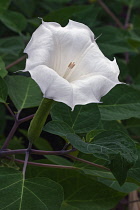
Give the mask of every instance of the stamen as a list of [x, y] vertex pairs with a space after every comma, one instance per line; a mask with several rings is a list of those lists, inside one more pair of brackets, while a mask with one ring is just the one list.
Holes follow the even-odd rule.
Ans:
[[69, 74], [70, 73], [72, 68], [75, 66], [75, 62], [70, 62], [67, 69], [66, 70], [66, 71], [63, 77], [64, 78], [66, 79]]
[[70, 64], [68, 66], [69, 69], [71, 69], [75, 66], [75, 62], [70, 62]]

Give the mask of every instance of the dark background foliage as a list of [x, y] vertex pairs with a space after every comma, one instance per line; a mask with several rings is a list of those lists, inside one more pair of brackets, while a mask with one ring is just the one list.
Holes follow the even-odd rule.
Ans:
[[[94, 109], [95, 113], [88, 105], [84, 108], [88, 110], [88, 115], [93, 116], [93, 119], [88, 119], [83, 126], [79, 125], [81, 121], [80, 116], [74, 129], [68, 121], [68, 117], [66, 113], [69, 112], [69, 108], [61, 103], [55, 104], [52, 110], [40, 139], [33, 144], [33, 149], [55, 151], [62, 150], [65, 144], [66, 136], [66, 131], [73, 133], [67, 138], [75, 148], [81, 152], [71, 154], [74, 156], [92, 162], [103, 165], [110, 168], [112, 172], [96, 168], [77, 161], [73, 161], [69, 156], [52, 156], [35, 154], [30, 156], [30, 161], [51, 164], [76, 167], [80, 169], [80, 173], [76, 170], [35, 167], [31, 165], [27, 167], [25, 190], [23, 198], [20, 202], [21, 208], [17, 207], [19, 206], [17, 193], [20, 195], [23, 184], [21, 176], [22, 165], [14, 160], [17, 159], [24, 160], [24, 155], [20, 154], [12, 157], [10, 160], [1, 158], [1, 173], [0, 177], [2, 185], [1, 188], [3, 197], [0, 205], [0, 209], [4, 208], [10, 210], [15, 209], [31, 209], [74, 210], [97, 209], [95, 210], [126, 209], [134, 210], [138, 204], [139, 195], [138, 192], [140, 180], [140, 145], [140, 64], [140, 2], [136, 0], [39, 0], [0, 0], [0, 103], [0, 145], [2, 146], [14, 123], [14, 120], [8, 109], [10, 108], [14, 113], [20, 113], [20, 119], [27, 117], [15, 132], [8, 148], [11, 149], [25, 149], [28, 145], [27, 132], [32, 114], [34, 114], [41, 100], [42, 95], [37, 85], [33, 82], [29, 76], [15, 71], [24, 69], [26, 56], [23, 51], [31, 36], [34, 31], [41, 23], [41, 17], [45, 21], [57, 22], [64, 26], [67, 24], [69, 19], [83, 23], [90, 27], [94, 33], [100, 48], [107, 57], [112, 60], [115, 56], [120, 69], [120, 81], [124, 82], [129, 85], [123, 85], [113, 88], [106, 96], [102, 98], [103, 104], [95, 105]], [[100, 147], [94, 150], [92, 155], [88, 153], [87, 144], [93, 141]], [[81, 136], [85, 141], [82, 147], [76, 144]], [[100, 146], [107, 145], [107, 149], [101, 153]], [[34, 202], [33, 193], [36, 195], [37, 200], [34, 206], [30, 202]], [[84, 109], [80, 115], [86, 117]], [[114, 147], [114, 154], [108, 152]], [[130, 202], [133, 195], [136, 202]], [[125, 180], [126, 182], [121, 187], [118, 183], [122, 184]], [[4, 182], [8, 186], [15, 186], [6, 188]], [[52, 187], [57, 191], [54, 194]], [[30, 94], [26, 91], [29, 87]], [[64, 191], [64, 200], [62, 203]], [[18, 182], [18, 186], [14, 184]], [[13, 177], [10, 177], [11, 172]]]

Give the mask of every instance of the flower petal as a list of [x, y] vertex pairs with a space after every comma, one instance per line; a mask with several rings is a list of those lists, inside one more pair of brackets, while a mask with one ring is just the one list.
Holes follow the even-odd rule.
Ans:
[[38, 66], [32, 70], [30, 72], [32, 79], [34, 79], [40, 87], [43, 93], [45, 98], [49, 98], [59, 102], [63, 102], [69, 106], [73, 109], [75, 105], [79, 104], [84, 105], [90, 103], [99, 103], [101, 97], [111, 90], [116, 84], [120, 84], [119, 80], [117, 83], [116, 83], [110, 80], [103, 76], [95, 76], [89, 77], [83, 80], [78, 80], [70, 84], [68, 81], [59, 76], [56, 72], [49, 68], [44, 65], [39, 65], [41, 66]]
[[111, 61], [103, 55], [103, 54], [96, 43], [95, 42], [90, 45], [90, 48], [87, 49], [75, 67], [75, 69], [72, 69], [71, 73], [68, 75], [67, 79], [70, 83], [71, 82], [89, 74], [96, 75], [101, 75], [106, 77], [110, 79], [115, 82], [116, 81], [118, 80], [119, 70], [119, 68], [116, 62], [116, 58], [112, 61]]
[[35, 31], [33, 35], [24, 52], [28, 53], [28, 58], [26, 63], [26, 67], [24, 71], [29, 71], [32, 77], [37, 83], [40, 87], [45, 97], [61, 102], [65, 103], [73, 109], [75, 105], [80, 104], [82, 105], [90, 103], [99, 103], [101, 97], [108, 93], [115, 85], [120, 84], [118, 80], [119, 70], [116, 60], [112, 61], [105, 57], [99, 48], [94, 39], [94, 35], [90, 29], [86, 25], [70, 20], [66, 27], [61, 27], [58, 23], [48, 22], [42, 22], [41, 26]]
[[33, 70], [29, 71], [31, 75], [32, 79], [34, 79], [39, 86], [45, 98], [53, 99], [53, 100], [65, 103], [66, 104], [71, 107], [73, 107], [73, 99], [72, 101], [73, 95], [73, 90], [71, 84], [66, 80], [61, 77], [53, 70], [44, 65], [40, 65], [36, 67]]
[[40, 65], [45, 65], [55, 70], [59, 75], [63, 77], [66, 71], [69, 64], [80, 58], [84, 51], [90, 46], [93, 41], [94, 43], [94, 35], [93, 33], [86, 25], [70, 20], [66, 27], [61, 27], [58, 23], [48, 22], [42, 22], [41, 26], [34, 32], [32, 38], [28, 44], [24, 52], [28, 54], [28, 58], [26, 64], [26, 70], [33, 69], [35, 66]]
[[74, 102], [73, 100], [73, 105], [82, 104], [82, 105], [90, 103], [99, 103], [102, 96], [103, 96], [109, 92], [115, 85], [120, 84], [122, 84], [118, 81], [115, 82], [101, 75], [95, 75], [82, 80], [78, 80], [72, 83], [71, 82], [73, 89], [73, 96]]
[[25, 70], [27, 70], [27, 71], [32, 69], [38, 65], [46, 65], [51, 68], [55, 67], [54, 66], [53, 49], [55, 48], [52, 36], [52, 32], [48, 29], [47, 29], [42, 25], [40, 25], [40, 26], [33, 34], [31, 39], [25, 49], [24, 52], [28, 54], [28, 58], [26, 61], [26, 66]]

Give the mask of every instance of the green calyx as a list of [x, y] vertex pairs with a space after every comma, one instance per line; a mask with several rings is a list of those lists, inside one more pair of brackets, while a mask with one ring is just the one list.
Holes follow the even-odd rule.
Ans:
[[50, 99], [44, 98], [43, 98], [40, 105], [37, 110], [34, 117], [31, 122], [28, 130], [28, 138], [30, 142], [35, 142], [33, 141], [37, 140], [41, 133], [44, 125], [49, 114], [53, 103], [54, 101]]

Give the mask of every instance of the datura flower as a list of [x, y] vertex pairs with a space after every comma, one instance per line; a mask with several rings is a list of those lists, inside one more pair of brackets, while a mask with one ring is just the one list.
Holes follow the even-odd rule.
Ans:
[[32, 37], [24, 51], [24, 52], [28, 54], [28, 58], [26, 62], [26, 66], [24, 71], [29, 71], [33, 80], [38, 84], [45, 98], [52, 99], [56, 101], [65, 103], [73, 109], [75, 105], [84, 105], [90, 103], [99, 103], [101, 97], [108, 93], [114, 86], [120, 83], [118, 79], [119, 69], [115, 59], [111, 61], [103, 55], [98, 46], [95, 39], [93, 32], [85, 25], [81, 23], [70, 20], [68, 24], [64, 27], [54, 22], [46, 22], [42, 21], [42, 23], [33, 34]]

